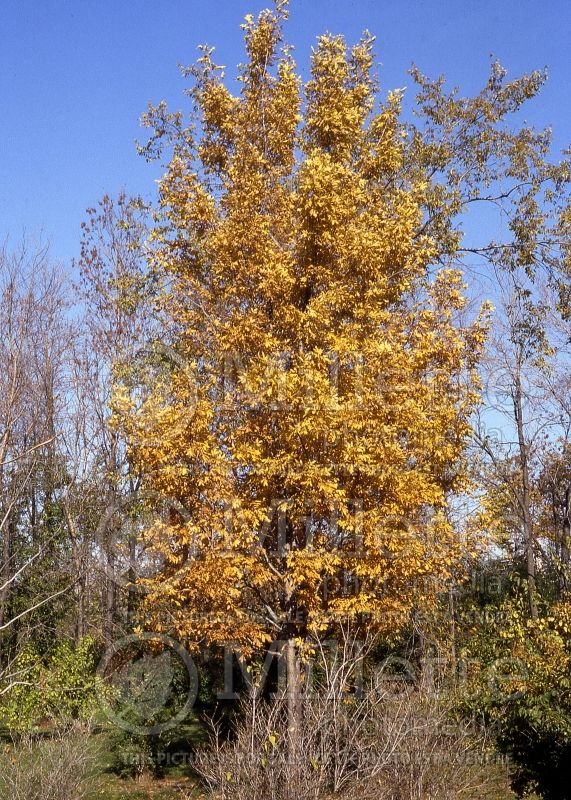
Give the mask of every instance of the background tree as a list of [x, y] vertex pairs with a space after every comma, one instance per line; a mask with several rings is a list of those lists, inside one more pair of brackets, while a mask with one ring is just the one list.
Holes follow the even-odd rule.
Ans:
[[153, 310], [153, 279], [147, 268], [143, 253], [144, 239], [148, 231], [146, 210], [141, 203], [121, 193], [115, 200], [105, 195], [96, 208], [87, 209], [88, 217], [82, 225], [80, 258], [77, 265], [79, 273], [79, 295], [86, 321], [83, 339], [76, 355], [75, 390], [77, 418], [67, 439], [70, 461], [77, 468], [66, 497], [66, 511], [69, 525], [75, 544], [83, 537], [95, 571], [92, 589], [100, 594], [101, 623], [106, 645], [110, 647], [115, 637], [115, 628], [128, 629], [135, 610], [137, 573], [143, 567], [144, 553], [139, 550], [138, 540], [141, 511], [140, 476], [131, 466], [122, 436], [110, 425], [112, 381], [117, 380], [127, 387], [133, 366], [151, 339], [156, 320]]
[[[109, 425], [112, 381], [123, 362], [123, 376], [153, 323], [152, 313], [147, 314], [149, 293], [140, 244], [146, 212], [122, 195], [115, 202], [106, 196], [85, 223], [79, 267], [84, 290], [78, 295], [58, 265], [51, 265], [46, 247], [36, 251], [25, 245], [16, 252], [3, 251], [0, 260], [2, 303], [0, 312], [2, 379], [0, 418], [0, 463], [1, 493], [0, 540], [2, 556], [0, 563], [0, 674], [5, 675], [0, 692], [6, 695], [18, 673], [16, 684], [31, 685], [30, 671], [58, 659], [59, 649], [74, 640], [79, 660], [87, 658], [85, 636], [110, 646], [118, 631], [131, 630], [136, 601], [135, 568], [141, 565], [137, 548], [139, 476], [130, 472], [123, 441]], [[24, 658], [17, 673], [11, 668]]]
[[16, 640], [25, 640], [27, 631], [33, 630], [35, 638], [46, 642], [53, 636], [67, 608], [67, 594], [73, 582], [62, 554], [65, 549], [62, 533], [60, 508], [61, 466], [56, 446], [56, 431], [65, 401], [64, 392], [66, 351], [69, 329], [65, 316], [67, 300], [62, 279], [50, 265], [45, 247], [34, 250], [24, 243], [19, 250], [11, 254], [5, 248], [0, 255], [0, 324], [2, 331], [0, 346], [0, 525], [1, 560], [0, 571], [0, 667], [10, 660]]

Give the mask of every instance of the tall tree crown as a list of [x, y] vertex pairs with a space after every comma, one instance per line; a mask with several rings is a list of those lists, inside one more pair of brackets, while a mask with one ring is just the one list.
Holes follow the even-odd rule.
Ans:
[[165, 568], [150, 582], [147, 607], [158, 625], [172, 626], [188, 640], [238, 644], [246, 653], [280, 634], [299, 635], [339, 618], [366, 615], [378, 625], [393, 630], [428, 591], [428, 579], [448, 577], [463, 550], [446, 517], [447, 495], [464, 486], [461, 458], [477, 393], [474, 369], [485, 334], [484, 322], [461, 323], [465, 303], [461, 274], [449, 264], [437, 264], [443, 245], [425, 224], [430, 183], [421, 164], [410, 170], [398, 91], [380, 103], [373, 68], [373, 39], [368, 33], [351, 49], [340, 36], [321, 36], [312, 54], [310, 80], [303, 86], [282, 33], [286, 2], [243, 24], [247, 59], [240, 72], [241, 91], [233, 96], [208, 47], [190, 70], [194, 111], [191, 126], [159, 105], [146, 118], [156, 131], [145, 151], [152, 155], [165, 133], [175, 148], [160, 186], [160, 203], [154, 235], [154, 267], [171, 277], [163, 304], [176, 358], [159, 372], [138, 408], [118, 391], [117, 410], [131, 442], [133, 456], [153, 488], [174, 505], [171, 515], [147, 533]]

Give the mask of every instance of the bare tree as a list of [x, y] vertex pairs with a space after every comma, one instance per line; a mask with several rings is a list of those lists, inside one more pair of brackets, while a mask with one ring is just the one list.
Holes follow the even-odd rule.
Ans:
[[[484, 367], [485, 401], [475, 425], [475, 438], [480, 457], [476, 453], [474, 462], [480, 483], [495, 506], [495, 525], [503, 531], [496, 543], [507, 548], [510, 555], [521, 560], [527, 585], [528, 604], [531, 617], [538, 617], [538, 581], [542, 570], [554, 568], [559, 573], [559, 590], [563, 590], [562, 561], [568, 562], [566, 523], [568, 515], [564, 487], [553, 483], [556, 477], [563, 479], [565, 470], [561, 461], [568, 447], [571, 424], [571, 408], [568, 401], [569, 379], [569, 359], [557, 330], [561, 320], [551, 288], [536, 277], [533, 282], [520, 272], [515, 271], [509, 275], [498, 275], [497, 314]], [[545, 492], [550, 493], [552, 522], [560, 527], [558, 552], [561, 563], [554, 567], [550, 536], [546, 536]], [[559, 459], [559, 469], [554, 468]]]
[[[23, 243], [18, 251], [9, 254], [5, 247], [0, 253], [0, 582], [0, 669], [7, 664], [10, 634], [33, 617], [38, 625], [37, 613], [69, 592], [71, 582], [62, 563], [59, 577], [52, 574], [55, 545], [62, 532], [56, 508], [59, 467], [56, 448], [56, 419], [65, 401], [65, 365], [69, 336], [69, 324], [66, 318], [65, 284], [58, 271], [50, 266], [46, 247], [33, 249]], [[39, 574], [51, 574], [51, 580], [39, 580]]]
[[[97, 571], [102, 611], [102, 624], [105, 642], [111, 645], [121, 599], [127, 621], [133, 618], [136, 602], [135, 585], [142, 554], [138, 545], [139, 533], [137, 515], [134, 511], [139, 497], [140, 477], [132, 470], [124, 442], [111, 423], [113, 386], [118, 383], [129, 385], [131, 369], [153, 334], [156, 318], [153, 302], [154, 286], [145, 255], [146, 211], [142, 205], [121, 194], [115, 200], [105, 195], [96, 208], [88, 209], [81, 242], [81, 255], [77, 265], [80, 277], [79, 294], [85, 320], [84, 347], [77, 355], [74, 388], [76, 404], [74, 433], [68, 443], [69, 456], [76, 469], [66, 500], [66, 511], [74, 540], [78, 542], [79, 518], [85, 517], [85, 509], [77, 492], [78, 487], [97, 486], [98, 501], [90, 504], [92, 549], [96, 552], [95, 567]], [[78, 607], [78, 621], [81, 617], [82, 601]], [[71, 486], [77, 494], [71, 497]]]

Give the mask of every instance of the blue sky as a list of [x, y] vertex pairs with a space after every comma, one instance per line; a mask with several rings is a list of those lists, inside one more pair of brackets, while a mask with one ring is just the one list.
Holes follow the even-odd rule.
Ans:
[[[134, 140], [144, 135], [137, 122], [148, 101], [164, 99], [174, 108], [184, 107], [183, 85], [176, 64], [193, 62], [200, 42], [217, 46], [217, 61], [231, 68], [242, 59], [240, 24], [245, 13], [255, 13], [268, 4], [262, 0], [19, 0], [0, 0], [0, 240], [18, 241], [25, 229], [32, 236], [50, 240], [52, 256], [66, 262], [77, 254], [80, 224], [86, 207], [95, 203], [104, 192], [114, 194], [121, 190], [152, 197], [158, 167], [148, 165], [135, 153]], [[486, 79], [490, 56], [498, 57], [512, 73], [548, 66], [551, 76], [539, 99], [529, 108], [525, 118], [537, 125], [553, 125], [557, 147], [571, 143], [571, 93], [569, 45], [571, 38], [571, 3], [565, 0], [368, 0], [293, 0], [286, 36], [295, 46], [299, 67], [306, 68], [310, 44], [324, 31], [341, 32], [354, 41], [366, 27], [377, 36], [377, 54], [384, 89], [412, 85], [407, 73], [412, 60], [429, 75], [443, 74], [469, 94]]]

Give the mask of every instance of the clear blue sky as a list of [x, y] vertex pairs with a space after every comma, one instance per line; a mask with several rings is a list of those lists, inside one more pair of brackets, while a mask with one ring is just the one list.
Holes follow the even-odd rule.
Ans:
[[[185, 105], [177, 62], [192, 63], [199, 43], [217, 45], [217, 61], [231, 67], [242, 59], [240, 24], [245, 13], [255, 13], [268, 4], [262, 0], [5, 0], [0, 0], [0, 239], [18, 240], [24, 231], [50, 239], [53, 257], [67, 261], [77, 253], [79, 226], [85, 210], [105, 192], [113, 194], [122, 189], [152, 197], [157, 170], [135, 154], [134, 140], [143, 134], [137, 121], [148, 100], [166, 99], [174, 109]], [[295, 46], [299, 67], [306, 67], [309, 47], [323, 31], [341, 32], [354, 41], [365, 27], [375, 34], [384, 89], [411, 85], [406, 71], [413, 60], [426, 74], [444, 74], [467, 93], [475, 90], [485, 79], [491, 54], [500, 59], [513, 74], [548, 65], [551, 79], [525, 117], [532, 123], [553, 125], [559, 148], [571, 141], [571, 2], [565, 0], [333, 0], [292, 0], [287, 36]]]

